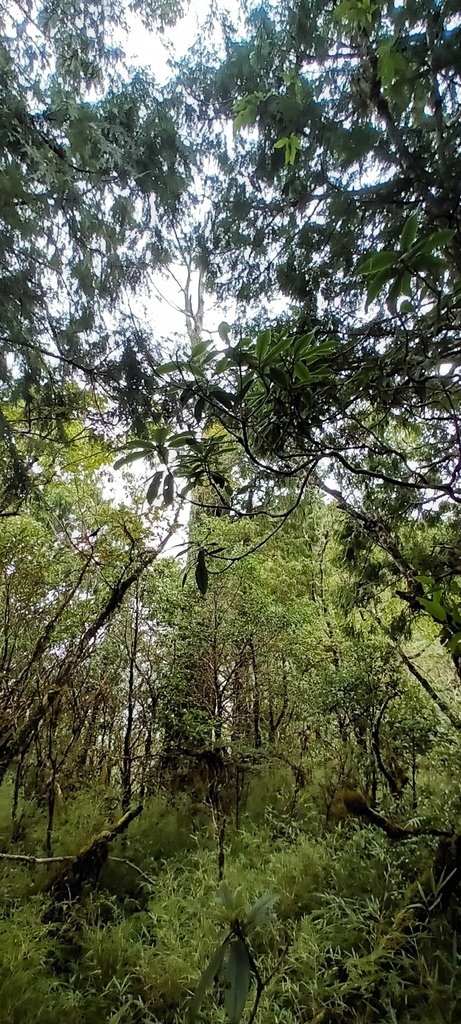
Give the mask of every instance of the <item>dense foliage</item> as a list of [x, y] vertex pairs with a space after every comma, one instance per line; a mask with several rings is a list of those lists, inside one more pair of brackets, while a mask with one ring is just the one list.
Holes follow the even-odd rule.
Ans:
[[[288, 2], [208, 10], [185, 57], [174, 57], [171, 32], [189, 33], [192, 12], [164, 0], [143, 3], [38, 1], [2, 8], [0, 215], [1, 219], [0, 504], [0, 1007], [4, 1024], [149, 1024], [189, 1022], [350, 1024], [454, 1024], [460, 1017], [459, 901], [461, 884], [460, 757], [461, 699], [459, 331], [460, 259], [460, 15], [452, 0]], [[140, 313], [161, 274], [174, 282], [185, 325], [181, 339]], [[173, 53], [168, 81], [128, 61], [123, 50], [142, 26]], [[215, 332], [213, 306], [227, 310]]]

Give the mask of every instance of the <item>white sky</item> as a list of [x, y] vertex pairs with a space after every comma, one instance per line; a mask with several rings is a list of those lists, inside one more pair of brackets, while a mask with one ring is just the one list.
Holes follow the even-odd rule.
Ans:
[[133, 64], [146, 67], [154, 73], [159, 83], [163, 83], [168, 79], [170, 72], [168, 65], [168, 51], [178, 59], [183, 57], [199, 35], [201, 26], [206, 18], [211, 6], [210, 0], [190, 0], [189, 5], [186, 0], [187, 11], [185, 15], [177, 21], [176, 25], [162, 33], [156, 29], [150, 32], [145, 28], [139, 16], [131, 15], [130, 20], [132, 28], [129, 36], [124, 42], [124, 48], [128, 58]]

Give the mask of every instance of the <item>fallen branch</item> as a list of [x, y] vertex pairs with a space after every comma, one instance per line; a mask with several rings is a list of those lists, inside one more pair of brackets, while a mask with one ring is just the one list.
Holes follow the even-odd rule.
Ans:
[[[62, 863], [70, 863], [75, 861], [75, 855], [67, 855], [51, 857], [39, 857], [30, 855], [20, 854], [0, 853], [0, 860], [16, 862], [17, 863], [24, 863], [32, 866], [41, 865], [48, 865]], [[115, 856], [108, 856], [107, 860], [111, 862], [121, 863], [125, 864], [142, 876], [152, 887], [155, 882], [137, 865], [128, 859]]]
[[26, 863], [32, 865], [45, 865], [57, 863], [71, 862], [75, 860], [75, 855], [70, 855], [54, 857], [39, 857], [22, 854], [18, 854], [0, 853], [0, 860], [4, 860], [22, 863]]
[[71, 861], [55, 877], [47, 886], [45, 891], [51, 896], [54, 906], [76, 900], [80, 895], [84, 884], [91, 880], [96, 881], [104, 864], [108, 857], [108, 848], [110, 843], [127, 829], [130, 823], [142, 812], [143, 808], [141, 805], [128, 812], [111, 828], [102, 832], [87, 843]]

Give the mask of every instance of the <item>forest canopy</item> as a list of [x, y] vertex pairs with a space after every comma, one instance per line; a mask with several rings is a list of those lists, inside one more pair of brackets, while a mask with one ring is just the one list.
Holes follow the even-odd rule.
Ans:
[[15, 0], [1, 4], [0, 57], [0, 520], [0, 1002], [4, 1024], [178, 1024], [183, 1021], [276, 1024], [425, 1024], [459, 1022], [461, 969], [457, 938], [460, 917], [461, 525], [460, 315], [461, 303], [461, 13], [453, 0], [355, 0], [209, 4], [163, 0]]

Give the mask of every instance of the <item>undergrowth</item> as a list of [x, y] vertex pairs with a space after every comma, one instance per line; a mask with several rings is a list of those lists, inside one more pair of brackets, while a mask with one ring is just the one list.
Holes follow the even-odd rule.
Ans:
[[[225, 931], [225, 915], [217, 899], [217, 845], [212, 819], [205, 807], [194, 805], [185, 797], [172, 800], [152, 796], [127, 835], [117, 841], [97, 885], [69, 910], [63, 924], [45, 924], [48, 897], [42, 894], [52, 868], [1, 862], [2, 890], [0, 929], [0, 1000], [2, 1024], [179, 1024], [185, 1020], [185, 1007], [209, 958]], [[225, 845], [225, 879], [244, 908], [268, 890], [278, 896], [274, 914], [252, 937], [252, 949], [264, 986], [256, 1017], [258, 1024], [292, 1024], [310, 1021], [324, 1005], [341, 1005], [345, 984], [362, 986], [363, 998], [356, 1006], [354, 1019], [365, 1024], [379, 1019], [380, 1024], [453, 1024], [461, 1019], [461, 957], [456, 938], [457, 921], [453, 908], [409, 942], [384, 971], [373, 953], [405, 899], [409, 887], [433, 859], [435, 841], [420, 838], [393, 845], [385, 835], [350, 820], [331, 827], [306, 791], [291, 828], [274, 831], [278, 796], [267, 807], [267, 779], [265, 808], [257, 784], [238, 829], [228, 824]], [[56, 856], [72, 852], [119, 813], [111, 793], [80, 793], [60, 811], [53, 842]], [[21, 808], [21, 832], [13, 852], [44, 855], [44, 809], [27, 801]], [[6, 784], [0, 795], [0, 849], [11, 851], [11, 788]], [[205, 997], [200, 1014], [204, 1024], [218, 1024], [225, 1019], [219, 982]], [[379, 990], [380, 1016], [370, 1015], [369, 996]], [[249, 1017], [256, 993], [253, 984], [244, 1020]]]

